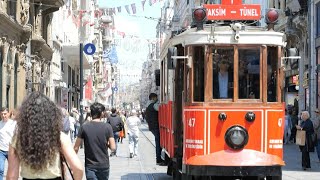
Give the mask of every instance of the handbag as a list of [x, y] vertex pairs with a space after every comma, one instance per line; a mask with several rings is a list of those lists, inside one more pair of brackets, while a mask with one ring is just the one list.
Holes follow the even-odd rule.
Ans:
[[62, 174], [61, 176], [62, 180], [66, 180], [66, 179], [65, 175], [66, 177], [65, 170], [65, 166], [67, 167], [72, 179], [73, 180], [74, 180], [74, 178], [71, 170], [67, 162], [66, 161], [66, 160], [63, 154], [61, 153], [63, 152], [60, 152], [60, 156], [61, 170], [61, 174]]
[[296, 135], [296, 144], [301, 146], [305, 146], [306, 142], [306, 131], [302, 130], [297, 130]]

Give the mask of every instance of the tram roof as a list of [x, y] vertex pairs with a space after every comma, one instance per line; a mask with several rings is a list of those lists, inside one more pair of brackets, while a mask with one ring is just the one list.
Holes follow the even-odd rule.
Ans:
[[[265, 28], [253, 26], [242, 26], [241, 30], [237, 31], [233, 30], [233, 28], [229, 25], [219, 26], [205, 25], [203, 30], [196, 31], [197, 28], [191, 28], [171, 38], [164, 42], [164, 47], [163, 51], [168, 48], [176, 45], [181, 44], [184, 46], [193, 45], [231, 45], [257, 45], [280, 46], [284, 46], [286, 45], [284, 33], [271, 30], [269, 31]], [[239, 39], [235, 41], [235, 34], [239, 34]]]

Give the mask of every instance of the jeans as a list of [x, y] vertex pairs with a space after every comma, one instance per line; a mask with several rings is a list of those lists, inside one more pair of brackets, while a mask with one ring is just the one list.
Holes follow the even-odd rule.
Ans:
[[75, 129], [74, 134], [74, 138], [76, 139], [79, 131], [80, 125], [81, 124], [75, 124], [74, 127]]
[[4, 170], [5, 164], [5, 160], [8, 159], [8, 151], [4, 151], [0, 150], [0, 180], [3, 180]]
[[162, 151], [160, 144], [160, 133], [159, 129], [155, 129], [157, 130], [151, 130], [151, 131], [155, 137], [156, 149], [156, 157], [157, 161], [160, 161], [161, 159], [161, 149]]
[[109, 168], [91, 168], [85, 167], [86, 179], [89, 180], [108, 180], [109, 178]]
[[139, 138], [138, 136], [133, 134], [129, 134], [129, 152], [135, 154], [133, 155], [137, 155], [138, 153], [138, 144]]
[[318, 159], [320, 162], [320, 139], [318, 139], [317, 142], [316, 150], [317, 152]]
[[119, 144], [118, 140], [120, 136], [119, 137], [120, 132], [114, 132], [114, 138], [116, 147], [114, 152], [116, 153], [117, 152], [118, 142]]

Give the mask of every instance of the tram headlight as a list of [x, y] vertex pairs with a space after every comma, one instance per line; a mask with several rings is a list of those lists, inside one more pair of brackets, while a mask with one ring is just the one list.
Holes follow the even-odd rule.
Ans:
[[248, 134], [247, 130], [241, 126], [235, 125], [237, 126], [233, 126], [228, 129], [225, 135], [225, 140], [228, 146], [235, 150], [242, 149], [248, 142], [249, 137]]
[[272, 8], [268, 10], [265, 16], [265, 22], [268, 24], [276, 24], [278, 21], [279, 17], [279, 13], [276, 9]]
[[199, 30], [203, 30], [203, 25], [206, 20], [207, 12], [206, 14], [206, 9], [205, 9], [201, 7], [199, 8], [193, 9], [192, 18], [193, 18], [193, 22], [196, 26], [198, 31]]

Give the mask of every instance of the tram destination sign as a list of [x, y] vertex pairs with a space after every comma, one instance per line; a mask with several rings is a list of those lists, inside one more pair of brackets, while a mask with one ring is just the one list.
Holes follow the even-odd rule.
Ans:
[[214, 4], [206, 4], [205, 3], [204, 8], [206, 8], [207, 14], [207, 20], [260, 20], [261, 18], [261, 6], [258, 4], [238, 5], [234, 5]]

